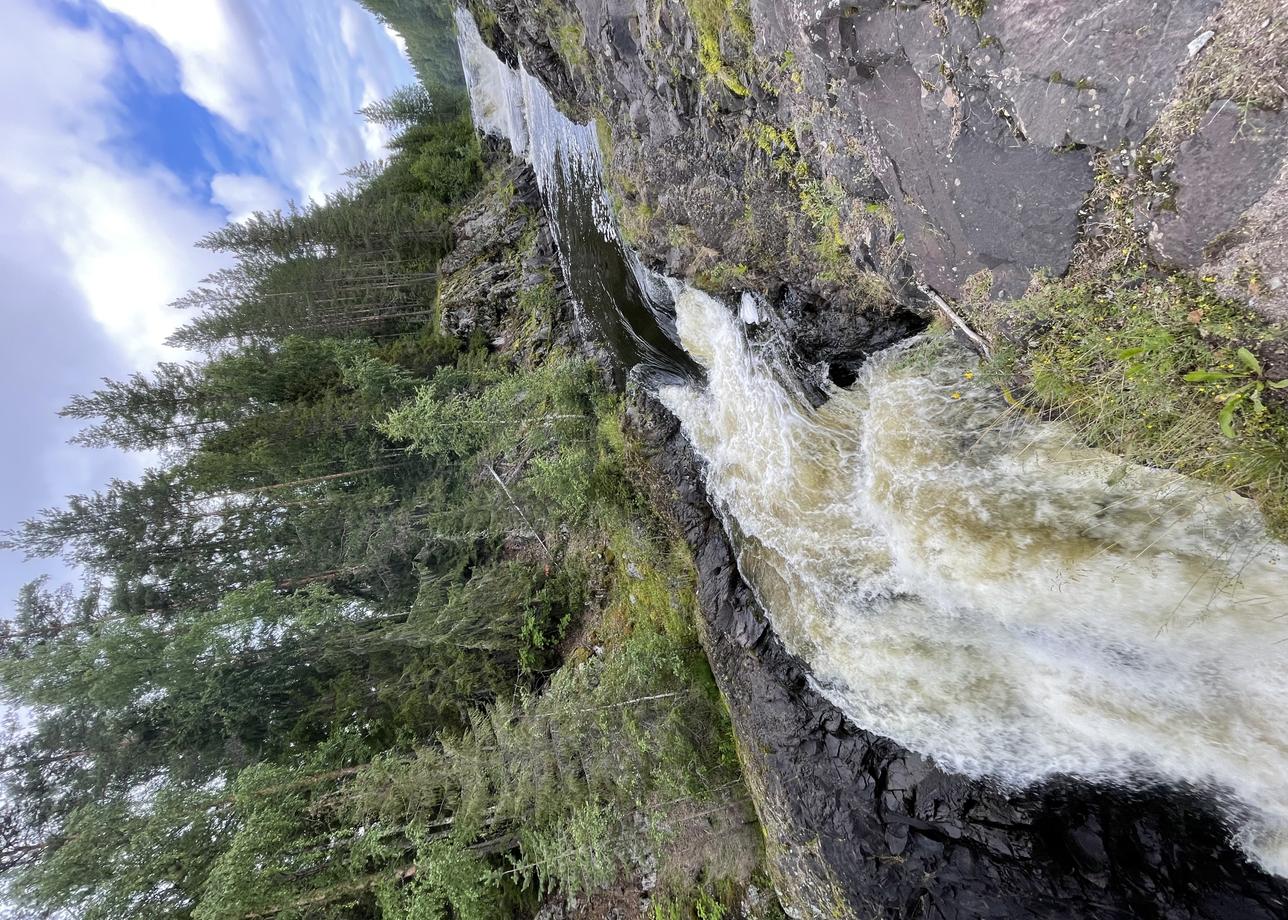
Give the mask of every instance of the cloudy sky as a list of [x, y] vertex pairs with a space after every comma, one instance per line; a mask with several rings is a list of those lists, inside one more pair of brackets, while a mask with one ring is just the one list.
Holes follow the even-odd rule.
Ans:
[[[192, 248], [192, 242], [231, 219], [322, 195], [345, 184], [344, 169], [381, 155], [384, 138], [353, 113], [415, 79], [399, 42], [353, 0], [0, 0], [0, 272], [0, 423], [5, 442], [0, 467], [0, 531], [71, 493], [94, 490], [114, 475], [132, 475], [137, 461], [66, 445], [76, 427], [55, 417], [69, 394], [91, 390], [102, 376], [121, 376], [168, 356], [163, 342], [179, 315], [166, 306], [219, 264], [215, 256]], [[52, 566], [0, 552], [0, 615], [5, 615], [19, 585]]]

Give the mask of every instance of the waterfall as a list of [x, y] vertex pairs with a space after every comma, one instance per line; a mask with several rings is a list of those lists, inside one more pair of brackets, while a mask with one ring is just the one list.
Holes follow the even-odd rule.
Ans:
[[597, 192], [590, 198], [595, 225], [606, 239], [615, 240], [617, 235], [612, 206], [602, 188], [603, 156], [593, 124], [577, 124], [560, 112], [548, 90], [520, 64], [517, 71], [504, 63], [482, 40], [472, 15], [460, 8], [454, 15], [474, 123], [483, 131], [508, 140], [515, 155], [526, 159], [532, 165], [541, 191], [550, 199], [559, 187], [591, 187]]
[[456, 11], [458, 39], [474, 120], [479, 129], [508, 141], [515, 155], [525, 158], [533, 169], [548, 213], [564, 277], [576, 304], [578, 321], [608, 343], [623, 372], [633, 369], [648, 381], [691, 379], [700, 373], [679, 346], [674, 324], [670, 289], [664, 278], [644, 267], [636, 252], [619, 238], [613, 204], [602, 182], [605, 166], [595, 125], [575, 123], [559, 110], [547, 89], [522, 66], [510, 68], [483, 42], [473, 18], [463, 10]]
[[710, 490], [739, 535], [739, 563], [788, 647], [809, 662], [819, 688], [859, 725], [933, 757], [948, 769], [1020, 786], [1063, 774], [1119, 784], [1161, 779], [1208, 788], [1225, 804], [1242, 846], [1272, 872], [1288, 873], [1288, 676], [1285, 672], [1288, 548], [1270, 539], [1252, 502], [1173, 473], [1139, 467], [1085, 446], [1063, 425], [1026, 421], [973, 379], [975, 359], [954, 344], [927, 338], [872, 358], [857, 385], [815, 410], [780, 385], [727, 306], [692, 288], [676, 298], [682, 343], [707, 369], [707, 388], [672, 386], [659, 393], [706, 461]]
[[471, 16], [458, 12], [459, 37], [476, 123], [532, 163], [549, 210], [566, 281], [579, 303], [581, 321], [596, 324], [623, 363], [681, 368], [678, 341], [707, 377], [676, 371], [662, 377], [658, 392], [704, 460], [710, 490], [737, 541], [739, 565], [785, 644], [811, 666], [814, 681], [856, 724], [927, 755], [948, 769], [1018, 787], [1062, 775], [1131, 786], [1163, 780], [1203, 788], [1224, 806], [1238, 843], [1268, 870], [1288, 876], [1288, 548], [1272, 540], [1250, 501], [1174, 473], [1140, 467], [1086, 446], [1065, 426], [1023, 419], [976, 380], [973, 355], [947, 341], [925, 338], [871, 358], [860, 380], [816, 410], [783, 386], [771, 363], [748, 344], [744, 326], [762, 319], [755, 299], [745, 298], [738, 312], [689, 286], [651, 273], [619, 238], [602, 180], [604, 161], [593, 126], [575, 124], [558, 110], [545, 87], [522, 68], [510, 69], [482, 42]]

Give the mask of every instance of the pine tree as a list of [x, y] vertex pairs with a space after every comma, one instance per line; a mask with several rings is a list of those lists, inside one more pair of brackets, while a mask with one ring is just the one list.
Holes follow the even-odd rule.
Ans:
[[422, 84], [417, 83], [400, 88], [388, 97], [365, 106], [360, 112], [371, 123], [391, 128], [400, 128], [419, 123], [430, 118], [433, 113], [433, 101], [429, 92]]

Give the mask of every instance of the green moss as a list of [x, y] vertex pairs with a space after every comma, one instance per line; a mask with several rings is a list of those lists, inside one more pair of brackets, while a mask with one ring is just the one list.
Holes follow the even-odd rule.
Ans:
[[628, 243], [636, 244], [647, 239], [652, 231], [652, 224], [656, 214], [655, 208], [646, 198], [640, 198], [634, 205], [618, 208], [618, 221], [619, 229]]
[[758, 120], [751, 127], [746, 130], [744, 135], [753, 141], [760, 150], [772, 158], [787, 154], [796, 155], [798, 151], [796, 138], [793, 132], [785, 128], [779, 128], [767, 122]]
[[571, 72], [586, 71], [590, 62], [586, 42], [585, 28], [577, 15], [555, 0], [541, 0], [541, 6], [547, 25], [548, 34], [552, 46]]
[[614, 160], [614, 152], [611, 126], [603, 115], [599, 115], [594, 120], [597, 140], [606, 165], [611, 166]]
[[881, 202], [866, 202], [864, 205], [864, 212], [884, 226], [888, 228], [894, 227], [895, 223], [895, 218], [888, 204]]
[[[814, 247], [815, 253], [825, 268], [825, 272], [835, 275], [850, 263], [847, 247], [840, 223], [840, 209], [845, 200], [844, 191], [836, 180], [830, 178], [824, 181], [808, 180], [799, 185], [801, 212], [813, 222], [817, 232], [817, 239]], [[841, 280], [835, 277], [830, 280]]]
[[729, 292], [741, 290], [746, 288], [749, 271], [748, 265], [742, 263], [734, 264], [724, 261], [720, 261], [710, 268], [697, 273], [695, 280], [698, 286], [707, 290], [722, 292]]
[[555, 31], [556, 48], [565, 62], [574, 70], [583, 70], [589, 65], [589, 57], [585, 44], [586, 39], [584, 28], [579, 22], [568, 22], [557, 27]]
[[682, 0], [697, 32], [699, 61], [707, 75], [720, 83], [736, 95], [745, 97], [751, 93], [736, 71], [736, 66], [749, 64], [753, 59], [751, 48], [755, 37], [747, 0]]
[[983, 14], [987, 7], [987, 0], [951, 0], [951, 4], [956, 11], [961, 15], [978, 20]]

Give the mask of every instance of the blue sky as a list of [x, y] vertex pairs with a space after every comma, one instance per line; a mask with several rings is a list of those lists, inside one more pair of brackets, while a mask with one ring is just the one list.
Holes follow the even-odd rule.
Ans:
[[[0, 455], [0, 531], [73, 493], [98, 489], [113, 475], [133, 475], [141, 460], [66, 445], [76, 427], [55, 417], [69, 394], [91, 390], [102, 376], [120, 376], [176, 355], [162, 344], [181, 316], [167, 305], [221, 264], [219, 258], [194, 248], [192, 242], [231, 219], [323, 195], [345, 185], [344, 169], [381, 155], [386, 138], [354, 112], [415, 78], [399, 40], [352, 0], [0, 0], [0, 278], [0, 424], [7, 441]], [[0, 616], [24, 581], [58, 566], [0, 552]]]

